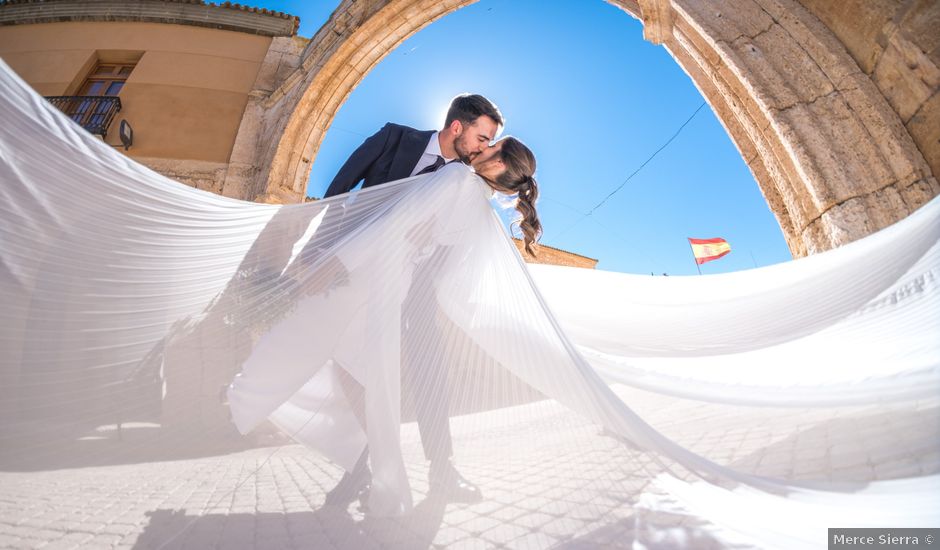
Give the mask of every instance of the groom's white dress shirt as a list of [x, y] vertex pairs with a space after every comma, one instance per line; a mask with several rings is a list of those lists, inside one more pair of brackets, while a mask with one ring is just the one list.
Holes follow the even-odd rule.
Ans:
[[438, 157], [444, 158], [445, 162], [450, 162], [452, 159], [446, 157], [442, 154], [438, 137], [440, 132], [434, 132], [431, 136], [429, 142], [414, 168], [411, 172], [410, 176], [414, 176], [424, 168], [433, 164], [436, 162]]

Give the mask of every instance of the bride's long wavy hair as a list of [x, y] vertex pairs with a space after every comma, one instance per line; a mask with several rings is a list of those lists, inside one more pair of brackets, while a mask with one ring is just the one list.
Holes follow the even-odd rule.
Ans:
[[534, 176], [536, 165], [535, 155], [527, 146], [515, 137], [508, 136], [500, 140], [502, 144], [500, 155], [506, 170], [496, 178], [494, 182], [499, 187], [517, 195], [516, 208], [521, 215], [520, 219], [516, 221], [523, 235], [525, 249], [529, 254], [536, 255], [537, 247], [536, 243], [542, 232], [542, 227], [537, 215], [535, 206], [538, 196], [538, 186]]

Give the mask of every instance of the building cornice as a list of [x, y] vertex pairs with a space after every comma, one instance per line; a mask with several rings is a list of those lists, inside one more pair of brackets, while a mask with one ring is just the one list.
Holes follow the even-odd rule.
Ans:
[[284, 13], [227, 2], [217, 4], [207, 3], [202, 0], [0, 0], [0, 26], [62, 22], [143, 22], [188, 25], [267, 36], [294, 36], [299, 26], [299, 17]]
[[[562, 249], [553, 247], [540, 243], [537, 245], [539, 250], [544, 249], [555, 252], [565, 257], [580, 260], [586, 263], [590, 263], [592, 267], [598, 263], [598, 259], [589, 257]], [[512, 237], [512, 239], [517, 248], [528, 261], [532, 261], [535, 263], [541, 263], [537, 257], [534, 257], [525, 252], [523, 239]], [[561, 265], [553, 262], [545, 262], [557, 265]]]

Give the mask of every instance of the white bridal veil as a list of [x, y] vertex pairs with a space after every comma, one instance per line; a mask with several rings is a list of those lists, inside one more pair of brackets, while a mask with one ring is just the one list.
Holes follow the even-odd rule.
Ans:
[[[933, 201], [892, 227], [834, 251], [776, 266], [720, 276], [658, 278], [523, 263], [492, 209], [486, 185], [462, 165], [313, 203], [281, 206], [245, 203], [186, 187], [137, 164], [79, 129], [0, 64], [0, 318], [0, 468], [5, 472], [77, 469], [60, 451], [106, 426], [148, 421], [162, 426], [150, 440], [170, 455], [196, 443], [177, 435], [199, 424], [199, 445], [226, 436], [207, 412], [225, 394], [234, 425], [244, 434], [273, 425], [347, 470], [368, 444], [373, 475], [369, 509], [374, 516], [408, 517], [424, 487], [421, 455], [411, 425], [423, 383], [447, 394], [455, 440], [455, 463], [507, 512], [502, 523], [524, 531], [533, 514], [556, 508], [556, 518], [577, 518], [588, 509], [600, 523], [630, 521], [631, 541], [610, 539], [610, 545], [693, 547], [703, 546], [821, 547], [828, 527], [932, 527], [940, 520], [937, 407], [940, 387], [940, 200]], [[147, 445], [139, 441], [92, 450], [115, 462]], [[33, 509], [56, 495], [22, 493], [12, 504]], [[531, 492], [503, 488], [522, 479]], [[241, 483], [257, 472], [237, 471]]]

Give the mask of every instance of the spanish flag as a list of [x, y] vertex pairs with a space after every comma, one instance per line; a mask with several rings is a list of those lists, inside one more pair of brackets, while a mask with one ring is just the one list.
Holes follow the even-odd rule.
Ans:
[[730, 245], [723, 238], [699, 239], [687, 238], [694, 253], [696, 263], [700, 265], [710, 261], [718, 259], [729, 253], [731, 249]]

